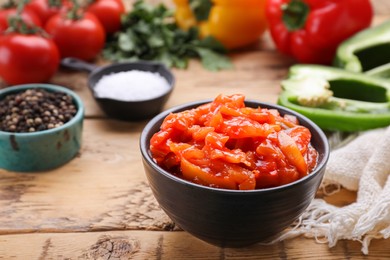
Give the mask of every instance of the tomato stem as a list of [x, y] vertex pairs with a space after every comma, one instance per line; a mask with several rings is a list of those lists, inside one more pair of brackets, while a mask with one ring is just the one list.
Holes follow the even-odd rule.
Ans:
[[29, 1], [30, 0], [21, 0], [17, 5], [17, 15], [20, 16], [21, 16], [21, 14], [25, 6]]
[[48, 5], [51, 7], [61, 7], [62, 1], [60, 0], [48, 0]]
[[[45, 32], [40, 28], [34, 25], [30, 25], [25, 22], [22, 17], [22, 13], [26, 4], [31, 0], [21, 0], [16, 6], [16, 11], [15, 15], [9, 16], [8, 19], [8, 23], [9, 25], [6, 31], [6, 33], [16, 32], [22, 34], [41, 34], [42, 36], [46, 36]], [[12, 0], [9, 2], [13, 2]]]
[[72, 6], [68, 12], [67, 13], [67, 18], [71, 20], [78, 20], [82, 18], [83, 16], [80, 10], [80, 5], [77, 0], [71, 0], [72, 2]]
[[281, 8], [283, 13], [282, 18], [283, 21], [286, 27], [289, 31], [295, 31], [300, 29], [304, 27], [310, 10], [309, 6], [304, 2], [301, 0], [293, 0], [288, 3], [282, 5]]

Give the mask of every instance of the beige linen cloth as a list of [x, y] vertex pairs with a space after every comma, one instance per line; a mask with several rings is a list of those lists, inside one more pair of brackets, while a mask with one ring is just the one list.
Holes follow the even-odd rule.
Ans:
[[344, 239], [360, 241], [362, 245], [362, 252], [367, 255], [371, 239], [390, 238], [390, 127], [385, 129], [377, 129], [361, 133], [353, 140], [344, 146], [331, 152], [321, 188], [325, 188], [330, 185], [338, 185], [350, 190], [357, 191], [357, 201], [344, 207], [337, 207], [327, 203], [321, 199], [315, 199], [309, 207], [299, 219], [294, 227], [280, 236], [274, 242], [302, 235], [313, 237], [319, 242], [328, 243], [330, 248], [335, 246], [338, 240]]

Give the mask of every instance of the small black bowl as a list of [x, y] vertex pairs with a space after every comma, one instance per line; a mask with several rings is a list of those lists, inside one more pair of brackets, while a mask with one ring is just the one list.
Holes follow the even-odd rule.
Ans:
[[145, 127], [140, 138], [140, 146], [145, 172], [154, 195], [161, 207], [171, 219], [183, 229], [198, 238], [211, 244], [223, 247], [239, 247], [246, 246], [271, 239], [289, 226], [302, 214], [312, 201], [322, 180], [329, 155], [329, 145], [326, 137], [320, 128], [307, 118], [291, 110], [279, 106], [253, 101], [247, 101], [246, 105], [250, 107], [259, 107], [278, 110], [281, 115], [288, 114], [296, 116], [301, 124], [309, 129], [312, 134], [311, 144], [319, 153], [318, 164], [315, 170], [307, 176], [292, 183], [278, 187], [246, 191], [221, 189], [208, 187], [196, 184], [177, 177], [158, 166], [151, 156], [149, 147], [151, 138], [159, 129], [164, 119], [168, 114], [190, 109], [212, 100], [181, 105], [163, 112], [152, 119]]
[[[174, 76], [170, 70], [166, 66], [161, 63], [148, 61], [139, 61], [116, 63], [100, 67], [90, 64], [78, 59], [72, 58], [65, 58], [61, 61], [61, 65], [67, 68], [86, 71], [90, 72], [88, 79], [88, 85], [92, 94], [99, 106], [105, 113], [109, 117], [121, 120], [131, 121], [135, 121], [148, 119], [154, 116], [160, 112], [167, 101], [174, 88], [175, 80]], [[103, 76], [126, 71], [131, 71], [133, 70], [146, 71], [160, 74], [164, 78], [166, 79], [170, 87], [168, 91], [159, 96], [148, 99], [133, 101], [125, 101], [109, 98], [104, 98], [96, 96], [95, 87], [96, 85]]]

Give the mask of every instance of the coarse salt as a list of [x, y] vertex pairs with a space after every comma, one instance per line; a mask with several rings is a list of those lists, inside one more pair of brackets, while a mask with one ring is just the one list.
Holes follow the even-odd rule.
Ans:
[[160, 96], [169, 91], [170, 86], [166, 79], [158, 73], [149, 72], [147, 71], [133, 70], [131, 71], [127, 71], [109, 74], [102, 77], [96, 84], [94, 89], [96, 97], [103, 98], [109, 98], [124, 101], [138, 101], [150, 99]]

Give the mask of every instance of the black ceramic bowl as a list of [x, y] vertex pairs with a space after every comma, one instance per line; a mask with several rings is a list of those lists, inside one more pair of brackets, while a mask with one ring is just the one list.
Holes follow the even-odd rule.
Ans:
[[[115, 63], [100, 67], [90, 64], [78, 59], [72, 58], [65, 58], [61, 61], [61, 65], [67, 68], [79, 70], [84, 70], [90, 72], [88, 79], [88, 86], [92, 94], [99, 106], [107, 116], [117, 119], [129, 121], [135, 121], [139, 120], [150, 119], [161, 111], [173, 90], [175, 79], [173, 74], [166, 66], [161, 63], [150, 61], [136, 61]], [[98, 96], [95, 90], [96, 85], [102, 77], [110, 74], [128, 71], [132, 71], [133, 70], [144, 71], [157, 73], [167, 80], [169, 86], [169, 90], [156, 97], [133, 101], [123, 101], [118, 99], [97, 97]]]
[[279, 106], [252, 101], [247, 101], [246, 105], [251, 107], [276, 108], [282, 115], [287, 114], [295, 115], [299, 120], [300, 124], [308, 128], [312, 134], [312, 144], [319, 153], [318, 165], [312, 173], [297, 181], [290, 184], [274, 188], [245, 191], [220, 189], [203, 186], [178, 178], [158, 166], [151, 157], [149, 146], [152, 135], [158, 131], [163, 120], [170, 112], [177, 112], [193, 108], [205, 103], [204, 101], [187, 104], [176, 107], [161, 113], [152, 119], [145, 127], [140, 138], [140, 149], [142, 154], [145, 171], [152, 191], [159, 204], [169, 217], [184, 230], [198, 238], [214, 245], [225, 247], [238, 247], [245, 246], [270, 239], [286, 228], [303, 213], [313, 199], [323, 177], [329, 154], [329, 145], [326, 137], [320, 128], [307, 118], [295, 112]]

